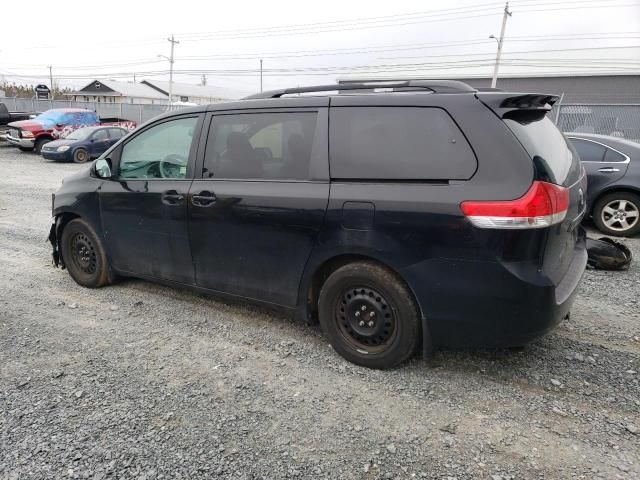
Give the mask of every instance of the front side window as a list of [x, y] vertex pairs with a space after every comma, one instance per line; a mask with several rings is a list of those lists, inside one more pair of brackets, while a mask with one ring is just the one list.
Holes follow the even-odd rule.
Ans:
[[197, 117], [189, 117], [164, 122], [154, 126], [135, 136], [123, 146], [120, 162], [119, 177], [125, 179], [186, 179], [187, 166], [197, 120]]
[[102, 129], [104, 130], [99, 130], [94, 133], [92, 137], [93, 142], [98, 142], [107, 141], [108, 139], [108, 134], [106, 129]]
[[405, 179], [410, 180], [433, 179], [469, 179], [477, 169], [477, 161], [464, 135], [446, 111], [439, 108], [401, 107], [332, 107], [330, 114], [330, 156], [332, 177], [342, 179]]
[[288, 113], [261, 113], [217, 115], [212, 118], [205, 156], [205, 177], [236, 179], [255, 179], [304, 180], [309, 178], [309, 166], [317, 116], [316, 112], [292, 112]]

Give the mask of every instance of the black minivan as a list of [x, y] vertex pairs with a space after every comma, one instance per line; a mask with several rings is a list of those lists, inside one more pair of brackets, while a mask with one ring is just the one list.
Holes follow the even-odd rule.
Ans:
[[290, 311], [306, 321], [318, 320], [336, 351], [352, 362], [374, 368], [390, 368], [409, 358], [421, 347], [426, 354], [438, 347], [475, 347], [520, 346], [548, 331], [568, 314], [587, 261], [584, 233], [579, 224], [585, 213], [585, 175], [575, 151], [547, 115], [557, 97], [550, 95], [477, 91], [461, 81], [424, 81], [319, 86], [266, 92], [241, 101], [178, 110], [154, 119], [117, 143], [87, 169], [65, 179], [53, 200], [53, 224], [50, 234], [56, 264], [64, 265], [77, 283], [89, 287], [103, 287], [121, 276], [137, 277], [267, 304]]

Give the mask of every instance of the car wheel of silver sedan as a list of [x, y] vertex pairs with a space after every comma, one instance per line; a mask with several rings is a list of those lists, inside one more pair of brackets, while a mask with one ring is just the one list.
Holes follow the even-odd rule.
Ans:
[[619, 192], [606, 195], [598, 201], [594, 209], [594, 220], [599, 230], [607, 234], [617, 236], [632, 236], [640, 232], [640, 197], [632, 193], [624, 192]]

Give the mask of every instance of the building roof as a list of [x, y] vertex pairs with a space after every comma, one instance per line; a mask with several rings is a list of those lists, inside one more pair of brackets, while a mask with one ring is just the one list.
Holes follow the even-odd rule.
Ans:
[[[109, 80], [93, 80], [83, 88], [66, 95], [80, 95], [119, 96], [141, 98], [150, 99], [167, 100], [168, 96], [149, 86], [143, 83], [138, 83]], [[98, 84], [107, 87], [103, 92], [95, 88]]]
[[[211, 100], [224, 99], [222, 100], [234, 99], [238, 99], [246, 96], [246, 93], [229, 88], [210, 85], [204, 86], [177, 82], [173, 82], [172, 94], [178, 97], [182, 96], [187, 97], [205, 98]], [[168, 96], [169, 88], [169, 82], [162, 80], [143, 80], [141, 83], [147, 85]]]

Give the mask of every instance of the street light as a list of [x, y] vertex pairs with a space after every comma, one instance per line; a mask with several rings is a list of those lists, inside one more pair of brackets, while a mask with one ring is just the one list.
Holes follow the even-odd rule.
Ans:
[[[169, 101], [168, 110], [172, 109], [171, 108], [172, 102], [172, 78], [170, 78], [169, 91]], [[170, 65], [170, 69], [172, 70], [173, 64], [172, 59], [166, 55], [158, 54], [157, 56], [158, 58], [162, 58], [168, 61]], [[169, 76], [172, 77], [172, 75]]]

